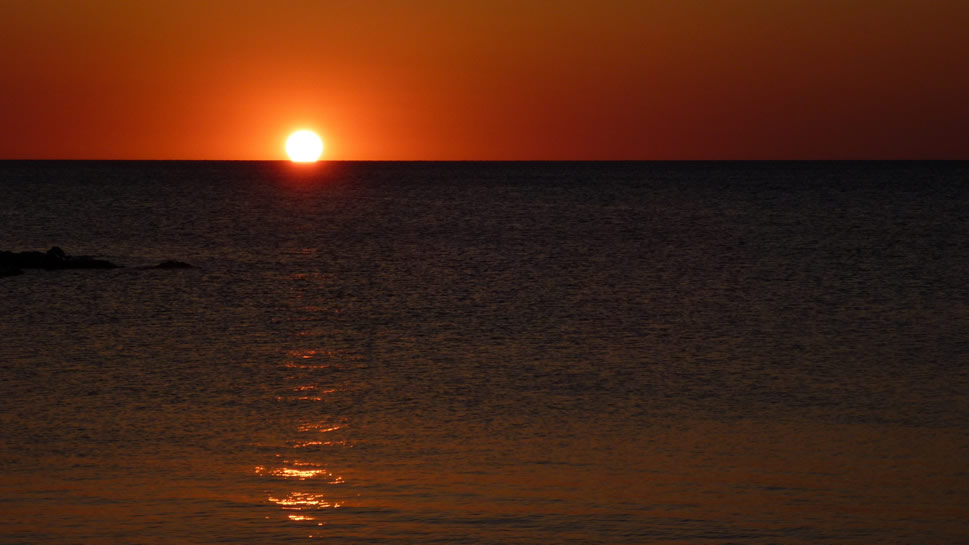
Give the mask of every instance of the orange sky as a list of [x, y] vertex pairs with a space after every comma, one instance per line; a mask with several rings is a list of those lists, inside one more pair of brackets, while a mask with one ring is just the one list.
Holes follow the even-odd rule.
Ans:
[[207, 159], [282, 159], [284, 137], [293, 129], [311, 127], [325, 138], [329, 159], [620, 159], [969, 158], [969, 0], [620, 0], [312, 1], [172, 0], [144, 1], [0, 0], [0, 158]]

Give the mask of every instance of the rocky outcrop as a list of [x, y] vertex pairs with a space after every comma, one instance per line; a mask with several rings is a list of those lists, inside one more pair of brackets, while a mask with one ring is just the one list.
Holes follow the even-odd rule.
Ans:
[[159, 269], [182, 269], [193, 268], [193, 266], [187, 263], [181, 261], [173, 260], [166, 260], [154, 266], [148, 268]]
[[32, 251], [18, 252], [0, 251], [0, 269], [8, 271], [7, 276], [11, 275], [10, 272], [25, 269], [45, 269], [49, 270], [70, 269], [111, 269], [120, 267], [112, 262], [88, 256], [74, 256], [66, 254], [61, 248], [54, 246], [46, 252]]
[[[50, 270], [73, 269], [111, 269], [122, 267], [109, 261], [88, 256], [73, 256], [66, 253], [59, 247], [51, 247], [47, 252], [31, 251], [18, 252], [0, 251], [0, 277], [13, 276], [23, 274], [23, 269], [41, 269]], [[182, 269], [195, 268], [191, 265], [182, 261], [166, 260], [154, 266], [144, 267], [137, 267], [143, 269]]]
[[19, 268], [6, 266], [4, 265], [0, 265], [0, 278], [10, 276], [22, 275], [23, 271]]

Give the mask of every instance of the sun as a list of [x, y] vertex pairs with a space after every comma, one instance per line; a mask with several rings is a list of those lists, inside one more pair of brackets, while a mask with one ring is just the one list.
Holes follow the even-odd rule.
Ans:
[[314, 132], [310, 130], [298, 130], [289, 135], [285, 145], [285, 149], [292, 162], [316, 162], [322, 154], [323, 148], [323, 143], [319, 136]]

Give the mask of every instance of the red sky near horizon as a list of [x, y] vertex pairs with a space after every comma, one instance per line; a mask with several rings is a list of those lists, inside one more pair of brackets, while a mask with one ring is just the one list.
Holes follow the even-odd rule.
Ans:
[[314, 128], [327, 143], [324, 158], [353, 160], [684, 159], [969, 159], [969, 0], [669, 0], [295, 1], [176, 0], [139, 2], [84, 0], [0, 0], [0, 158], [131, 159], [283, 159], [285, 135], [298, 128]]

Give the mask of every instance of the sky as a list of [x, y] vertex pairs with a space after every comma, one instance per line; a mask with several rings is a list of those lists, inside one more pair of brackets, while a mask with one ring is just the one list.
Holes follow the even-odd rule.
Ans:
[[354, 0], [144, 0], [0, 0], [0, 159], [285, 159], [283, 141], [292, 130], [310, 128], [326, 142], [324, 159], [343, 160], [969, 159], [969, 0]]

